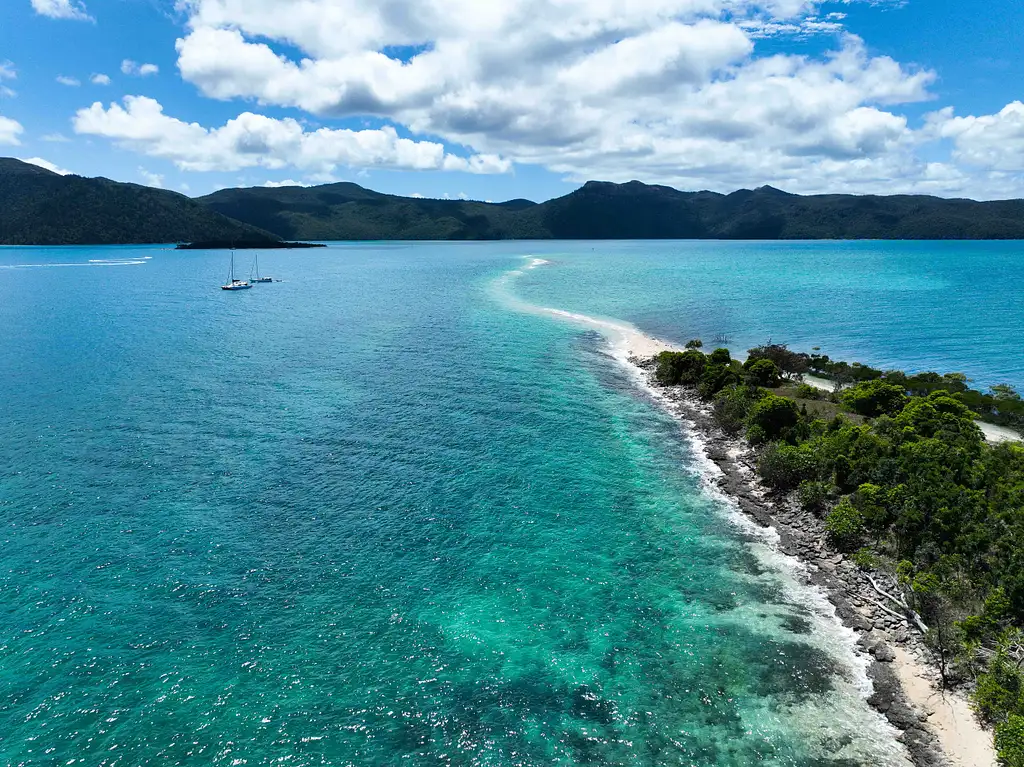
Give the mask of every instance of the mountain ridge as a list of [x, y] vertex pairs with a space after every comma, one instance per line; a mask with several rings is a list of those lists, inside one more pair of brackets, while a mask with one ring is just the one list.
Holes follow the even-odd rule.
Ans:
[[277, 242], [278, 236], [224, 216], [189, 198], [174, 192], [106, 179], [57, 174], [49, 170], [11, 158], [0, 158], [0, 245], [86, 245], [163, 243], [198, 240], [233, 240], [249, 242]]
[[635, 181], [621, 183], [590, 181], [567, 195], [539, 203], [520, 198], [498, 203], [396, 196], [344, 182], [314, 186], [228, 188], [193, 200], [173, 192], [98, 178], [64, 176], [12, 158], [0, 158], [0, 244], [115, 244], [192, 241], [369, 240], [642, 239], [810, 240], [823, 239], [1024, 239], [1024, 200], [979, 201], [918, 195], [797, 195], [768, 185], [731, 192], [687, 191]]
[[264, 228], [286, 239], [352, 240], [401, 239], [770, 239], [1024, 239], [1024, 200], [978, 201], [918, 195], [798, 195], [769, 186], [730, 192], [686, 191], [634, 181], [623, 183], [590, 181], [567, 195], [540, 203], [523, 200], [503, 203], [407, 198], [371, 191], [356, 184], [223, 190], [196, 200], [227, 216]]

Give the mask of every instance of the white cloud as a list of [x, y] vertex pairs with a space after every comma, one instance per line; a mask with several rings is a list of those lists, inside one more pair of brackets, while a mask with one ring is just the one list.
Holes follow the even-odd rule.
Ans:
[[282, 181], [267, 181], [259, 186], [266, 188], [300, 187], [309, 187], [311, 184], [299, 181], [290, 179]]
[[158, 65], [148, 63], [139, 65], [141, 64], [129, 59], [124, 59], [121, 65], [121, 72], [126, 75], [143, 77], [157, 74], [159, 71]]
[[2, 84], [4, 80], [13, 80], [17, 78], [17, 73], [12, 61], [0, 61], [0, 96], [8, 97], [12, 97], [16, 96], [16, 92], [10, 88]]
[[0, 145], [20, 145], [20, 141], [18, 137], [24, 130], [22, 125], [18, 122], [12, 119], [0, 116]]
[[31, 0], [31, 5], [37, 14], [56, 19], [68, 19], [92, 21], [92, 17], [88, 14], [84, 4], [75, 0]]
[[47, 134], [41, 137], [41, 140], [50, 143], [66, 143], [70, 142], [70, 139], [62, 134], [58, 133], [50, 133], [52, 134]]
[[100, 85], [105, 86], [111, 84], [111, 79], [108, 75], [100, 73], [96, 73], [91, 76], [90, 82], [96, 85]]
[[72, 171], [61, 168], [53, 163], [37, 156], [31, 158], [20, 158], [23, 162], [35, 165], [63, 176], [72, 174]]
[[56, 77], [56, 82], [63, 85], [73, 87], [77, 87], [81, 85], [81, 83], [78, 79], [71, 77], [61, 75]]
[[290, 166], [328, 174], [338, 165], [361, 167], [373, 166], [410, 170], [460, 170], [479, 173], [506, 172], [510, 167], [508, 162], [495, 157], [452, 158], [439, 143], [403, 138], [390, 126], [362, 131], [322, 129], [308, 131], [295, 119], [273, 119], [247, 111], [218, 128], [208, 129], [196, 123], [186, 123], [166, 115], [158, 102], [147, 97], [129, 96], [120, 104], [112, 103], [106, 109], [100, 101], [76, 113], [73, 122], [76, 133], [106, 137], [145, 154], [170, 160], [183, 169], [197, 171], [232, 171], [250, 167], [279, 169]]
[[1024, 173], [1024, 103], [1016, 100], [994, 115], [956, 117], [951, 107], [928, 116], [929, 129], [939, 137], [952, 140], [954, 147], [953, 158], [966, 165], [996, 172]]
[[150, 172], [145, 167], [138, 167], [138, 174], [143, 180], [144, 185], [154, 188], [163, 189], [165, 177], [163, 175]]
[[[689, 188], [733, 189], [768, 182], [799, 191], [885, 191], [892, 183], [938, 183], [916, 153], [922, 139], [899, 107], [929, 99], [934, 73], [871, 54], [860, 38], [840, 34], [832, 52], [819, 56], [759, 55], [758, 40], [765, 36], [842, 33], [843, 13], [820, 14], [818, 0], [636, 0], [627, 4], [604, 0], [508, 0], [500, 4], [463, 0], [428, 0], [412, 5], [406, 0], [300, 0], [283, 15], [276, 0], [180, 0], [190, 17], [188, 33], [176, 43], [181, 75], [210, 97], [253, 99], [262, 104], [296, 108], [325, 117], [377, 116], [404, 126], [415, 135], [435, 137], [473, 149], [471, 160], [448, 154], [442, 168], [480, 172], [500, 171], [510, 161], [543, 166], [576, 181], [597, 178], [622, 181], [637, 178]], [[298, 57], [281, 55], [277, 43], [302, 52]], [[488, 167], [489, 158], [498, 158], [499, 167]]]

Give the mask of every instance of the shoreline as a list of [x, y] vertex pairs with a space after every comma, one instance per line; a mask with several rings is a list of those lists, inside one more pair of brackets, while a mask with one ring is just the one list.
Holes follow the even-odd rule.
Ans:
[[[981, 430], [987, 442], [994, 445], [1009, 442], [1019, 442], [1024, 441], [1024, 435], [1012, 428], [983, 421], [979, 419], [975, 423]], [[832, 392], [834, 388], [833, 382], [827, 379], [804, 373], [803, 382], [821, 391]]]
[[806, 569], [805, 580], [823, 592], [842, 624], [859, 635], [855, 648], [869, 660], [868, 675], [875, 691], [866, 701], [895, 727], [912, 763], [917, 767], [997, 767], [992, 735], [975, 718], [966, 697], [958, 691], [941, 692], [935, 684], [938, 678], [921, 635], [906, 621], [878, 608], [882, 600], [866, 576], [849, 558], [831, 549], [826, 540], [823, 520], [801, 509], [796, 503], [770, 498], [755, 473], [755, 453], [745, 439], [726, 435], [713, 420], [709, 406], [684, 387], [664, 387], [653, 384], [654, 355], [661, 351], [676, 349], [636, 331], [617, 349], [650, 387], [657, 390], [664, 406], [698, 435], [705, 457], [719, 468], [721, 475], [713, 480], [721, 492], [734, 501], [741, 512], [761, 527], [774, 529], [778, 537], [777, 550], [802, 562]]

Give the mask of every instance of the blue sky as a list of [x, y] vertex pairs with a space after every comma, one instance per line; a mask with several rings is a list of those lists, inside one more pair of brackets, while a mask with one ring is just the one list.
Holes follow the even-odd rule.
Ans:
[[0, 154], [37, 160], [74, 173], [156, 185], [197, 196], [227, 186], [348, 180], [395, 194], [483, 199], [548, 198], [567, 193], [587, 179], [631, 180], [724, 191], [770, 183], [795, 192], [920, 193], [987, 198], [1024, 196], [1024, 3], [936, 0], [817, 2], [798, 0], [633, 0], [630, 4], [577, 0], [506, 0], [500, 5], [468, 0], [3, 0], [0, 14]]

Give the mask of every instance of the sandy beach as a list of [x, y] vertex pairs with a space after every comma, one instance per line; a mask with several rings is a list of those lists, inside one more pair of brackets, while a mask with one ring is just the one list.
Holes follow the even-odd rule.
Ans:
[[904, 647], [897, 647], [893, 649], [896, 656], [892, 664], [904, 692], [914, 707], [926, 716], [928, 726], [936, 735], [949, 762], [956, 767], [986, 767], [997, 764], [997, 760], [991, 733], [979, 726], [967, 699], [957, 691], [941, 691], [935, 683], [935, 674], [914, 657]]
[[[696, 432], [707, 458], [719, 466], [725, 476], [717, 482], [724, 493], [737, 500], [739, 508], [760, 525], [773, 528], [779, 535], [779, 552], [798, 558], [808, 569], [808, 582], [822, 590], [835, 608], [838, 619], [859, 634], [858, 648], [873, 660], [869, 673], [876, 690], [868, 701], [896, 727], [913, 763], [919, 767], [997, 767], [992, 734], [977, 721], [966, 697], [960, 692], [941, 692], [936, 685], [937, 676], [921, 636], [906, 620], [899, 620], [877, 607], [876, 594], [861, 571], [848, 559], [828, 546], [821, 520], [802, 512], [796, 504], [778, 504], [770, 499], [753, 472], [754, 454], [746, 441], [725, 436], [714, 423], [708, 406], [684, 388], [663, 389], [666, 406]], [[623, 354], [650, 385], [654, 355], [679, 348], [622, 324], [610, 322], [601, 327], [618, 357]], [[597, 324], [592, 318], [572, 317], [582, 324]]]

